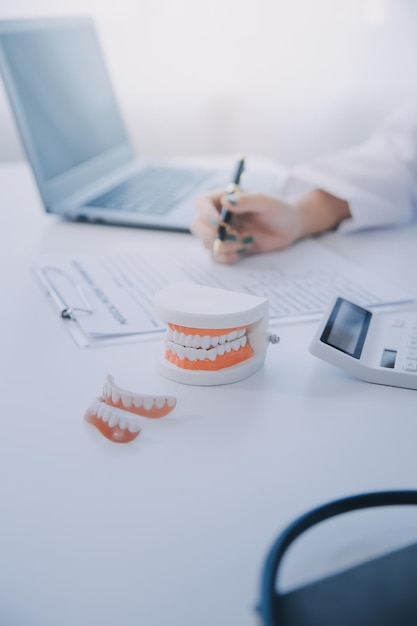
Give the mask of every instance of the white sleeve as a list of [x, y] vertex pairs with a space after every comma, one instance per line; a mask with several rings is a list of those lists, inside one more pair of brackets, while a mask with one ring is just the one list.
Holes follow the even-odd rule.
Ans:
[[344, 221], [339, 228], [345, 231], [365, 228], [403, 224], [414, 220], [417, 216], [417, 102], [412, 102], [388, 118], [378, 131], [365, 142], [353, 148], [318, 158], [309, 163], [298, 166], [290, 174], [282, 194], [286, 197], [293, 195], [295, 191], [304, 192], [313, 189], [321, 189], [348, 202], [352, 218]]

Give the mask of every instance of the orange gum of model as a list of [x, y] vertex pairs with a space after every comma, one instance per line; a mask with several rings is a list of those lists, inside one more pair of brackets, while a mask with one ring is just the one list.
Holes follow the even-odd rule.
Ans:
[[[253, 350], [247, 341], [245, 346], [241, 347], [237, 350], [232, 350], [216, 357], [214, 361], [208, 358], [201, 360], [197, 359], [193, 361], [187, 358], [181, 358], [171, 350], [167, 349], [165, 353], [166, 360], [178, 367], [190, 370], [209, 370], [214, 371], [230, 367], [246, 360], [253, 356]], [[215, 337], [228, 334], [234, 331], [238, 331], [243, 329], [247, 330], [249, 326], [242, 326], [224, 329], [199, 329], [171, 324], [167, 324], [171, 330], [188, 335], [190, 334], [194, 335]]]
[[231, 332], [249, 328], [245, 326], [234, 327], [223, 329], [210, 329], [194, 328], [177, 325], [169, 323], [168, 325], [172, 330], [180, 332], [180, 333], [197, 335], [204, 336], [217, 336], [230, 333]]

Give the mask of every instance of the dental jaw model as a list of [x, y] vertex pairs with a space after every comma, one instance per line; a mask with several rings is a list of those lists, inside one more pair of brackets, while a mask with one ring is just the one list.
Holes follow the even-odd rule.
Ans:
[[155, 309], [158, 315], [168, 325], [163, 355], [159, 358], [158, 367], [161, 374], [170, 379], [181, 383], [199, 385], [217, 385], [235, 382], [251, 375], [261, 367], [264, 362], [268, 341], [276, 342], [277, 338], [271, 338], [268, 332], [268, 300], [257, 296], [214, 288], [188, 284], [174, 284], [156, 293], [155, 299]]
[[141, 428], [141, 422], [140, 417], [155, 419], [163, 417], [172, 411], [176, 405], [176, 399], [171, 396], [157, 396], [145, 395], [128, 391], [116, 385], [112, 376], [108, 374], [103, 387], [102, 396], [93, 401], [85, 415], [85, 420], [97, 428], [102, 435], [111, 441], [118, 443], [128, 443], [134, 440], [139, 435]]

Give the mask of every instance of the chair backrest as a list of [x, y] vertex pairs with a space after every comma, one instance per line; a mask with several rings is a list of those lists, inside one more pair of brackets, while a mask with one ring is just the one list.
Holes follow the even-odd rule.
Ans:
[[340, 499], [311, 510], [297, 519], [282, 532], [274, 543], [266, 559], [261, 582], [261, 600], [259, 610], [264, 626], [415, 626], [417, 622], [417, 545], [408, 546], [349, 569], [345, 571], [287, 593], [282, 593], [276, 588], [279, 569], [284, 555], [292, 543], [305, 531], [325, 520], [346, 513], [368, 508], [404, 505], [417, 505], [417, 490], [367, 493]]

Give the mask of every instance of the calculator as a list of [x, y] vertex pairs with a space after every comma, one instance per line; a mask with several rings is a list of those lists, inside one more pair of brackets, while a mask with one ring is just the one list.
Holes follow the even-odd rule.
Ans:
[[363, 380], [374, 383], [413, 389], [417, 389], [417, 308], [394, 313], [380, 311], [371, 311], [349, 300], [339, 297], [331, 302], [324, 315], [309, 347], [309, 351], [314, 355], [338, 367]]

